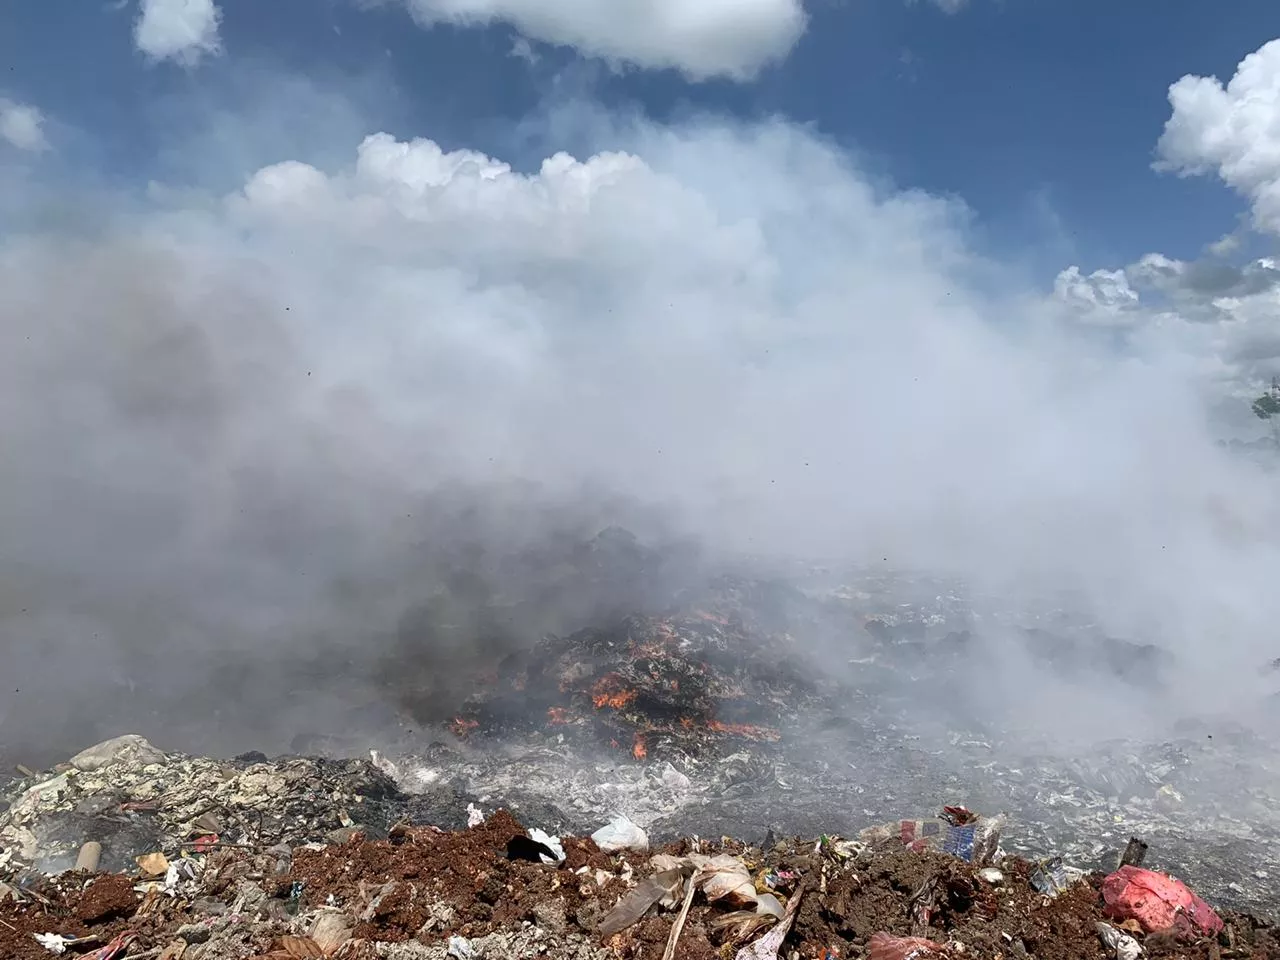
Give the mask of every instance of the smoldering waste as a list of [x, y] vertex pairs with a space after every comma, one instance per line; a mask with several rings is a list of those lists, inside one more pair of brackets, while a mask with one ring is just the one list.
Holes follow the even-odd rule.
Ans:
[[[250, 758], [230, 762], [165, 754], [140, 737], [122, 737], [17, 784], [1, 817], [0, 956], [21, 960], [60, 954], [109, 959], [372, 958], [667, 958], [761, 960], [768, 958], [1042, 958], [1048, 960], [1115, 957], [1280, 958], [1280, 933], [1259, 919], [1210, 907], [1179, 882], [1157, 871], [1159, 853], [1134, 843], [1125, 853], [1131, 864], [1108, 875], [1073, 870], [1058, 862], [1034, 863], [1002, 852], [1003, 821], [950, 806], [927, 818], [868, 826], [851, 837], [768, 838], [762, 843], [687, 837], [652, 846], [643, 829], [621, 818], [590, 836], [549, 835], [502, 809], [470, 810], [471, 826], [448, 831], [427, 821], [372, 762]], [[101, 863], [64, 872], [82, 839], [101, 844]]]

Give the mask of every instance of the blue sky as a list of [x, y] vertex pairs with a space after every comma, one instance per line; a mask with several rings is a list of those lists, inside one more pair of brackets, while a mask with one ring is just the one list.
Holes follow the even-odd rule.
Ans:
[[164, 106], [188, 95], [218, 101], [249, 68], [287, 73], [340, 89], [363, 83], [362, 118], [372, 128], [490, 150], [518, 163], [523, 159], [511, 141], [512, 125], [566, 85], [612, 107], [630, 105], [657, 119], [703, 109], [747, 117], [775, 114], [808, 124], [859, 154], [868, 168], [903, 186], [958, 195], [975, 209], [995, 251], [1040, 250], [1045, 270], [1058, 260], [1080, 260], [1085, 267], [1131, 261], [1155, 248], [1183, 258], [1234, 227], [1241, 210], [1238, 199], [1212, 179], [1185, 180], [1152, 172], [1153, 147], [1169, 114], [1167, 86], [1186, 73], [1228, 78], [1241, 58], [1280, 32], [1280, 7], [1263, 0], [1110, 3], [1105, 0], [975, 0], [952, 14], [924, 1], [880, 0], [809, 5], [810, 26], [790, 54], [748, 83], [717, 79], [693, 83], [674, 70], [594, 68], [568, 48], [539, 45], [536, 65], [510, 55], [516, 33], [508, 26], [416, 28], [401, 5], [363, 12], [348, 0], [224, 0], [221, 34], [226, 55], [192, 70], [145, 61], [129, 36], [136, 13], [131, 5], [9, 0], [0, 36], [5, 92], [92, 136], [106, 173], [134, 175], [154, 164], [175, 117]]

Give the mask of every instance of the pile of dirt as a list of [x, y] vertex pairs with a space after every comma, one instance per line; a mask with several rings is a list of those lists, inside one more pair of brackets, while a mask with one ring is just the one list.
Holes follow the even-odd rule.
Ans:
[[[946, 854], [830, 838], [779, 841], [761, 849], [733, 841], [680, 840], [655, 851], [603, 852], [591, 838], [562, 838], [563, 859], [530, 839], [529, 831], [509, 813], [500, 811], [468, 830], [397, 826], [382, 840], [355, 833], [339, 842], [262, 850], [249, 845], [197, 851], [169, 864], [164, 876], [68, 873], [53, 879], [25, 875], [0, 888], [0, 957], [27, 960], [51, 955], [34, 934], [92, 938], [69, 946], [75, 952], [101, 948], [100, 960], [148, 957], [169, 960], [283, 960], [287, 958], [515, 958], [536, 955], [584, 960], [660, 958], [669, 943], [682, 900], [678, 873], [658, 869], [672, 863], [717, 864], [737, 873], [737, 904], [696, 883], [674, 955], [693, 960], [731, 957], [776, 926], [764, 904], [786, 905], [793, 920], [781, 950], [761, 955], [820, 960], [868, 957], [876, 935], [926, 937], [950, 957], [1033, 957], [1042, 960], [1099, 960], [1116, 955], [1100, 941], [1097, 924], [1105, 919], [1100, 874], [1077, 878], [1052, 898], [1033, 884], [1034, 864], [1006, 856], [995, 866], [979, 866]], [[1280, 931], [1248, 915], [1222, 913], [1222, 933], [1180, 940], [1166, 933], [1141, 934], [1131, 921], [1127, 926], [1149, 957], [1179, 959], [1280, 958]], [[658, 880], [676, 882], [676, 898], [659, 898], [629, 926], [602, 938], [598, 925], [622, 901]], [[742, 909], [743, 883], [747, 902], [759, 902], [755, 912]]]

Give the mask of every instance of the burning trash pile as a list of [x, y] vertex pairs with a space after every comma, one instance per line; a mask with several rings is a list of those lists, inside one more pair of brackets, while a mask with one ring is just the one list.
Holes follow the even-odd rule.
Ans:
[[449, 726], [458, 736], [484, 735], [500, 737], [537, 730], [631, 753], [638, 760], [675, 753], [693, 756], [729, 752], [744, 744], [767, 745], [783, 740], [783, 727], [819, 698], [815, 682], [794, 666], [798, 657], [795, 640], [783, 631], [771, 632], [752, 616], [751, 606], [723, 595], [720, 603], [665, 616], [632, 615], [561, 637], [547, 636], [530, 651], [509, 656], [481, 684]]
[[[946, 806], [937, 817], [873, 825], [847, 837], [767, 838], [759, 844], [685, 837], [656, 847], [642, 828], [620, 816], [587, 836], [553, 836], [499, 808], [486, 815], [471, 804], [468, 827], [451, 831], [409, 815], [384, 827], [369, 813], [389, 790], [372, 765], [336, 771], [312, 760], [218, 762], [165, 755], [137, 736], [101, 744], [20, 788], [0, 817], [6, 864], [0, 868], [0, 956], [17, 960], [63, 955], [102, 960], [504, 960], [540, 956], [556, 960], [838, 960], [948, 960], [1031, 957], [1047, 960], [1280, 958], [1280, 931], [1248, 915], [1217, 911], [1179, 880], [1146, 866], [1147, 845], [1132, 840], [1106, 872], [1084, 872], [1057, 858], [1034, 862], [1002, 852], [1006, 820]], [[83, 831], [74, 869], [64, 872], [72, 827]]]

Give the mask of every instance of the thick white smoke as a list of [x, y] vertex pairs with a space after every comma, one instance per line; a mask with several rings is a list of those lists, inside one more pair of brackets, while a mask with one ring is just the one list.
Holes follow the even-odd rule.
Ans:
[[[0, 246], [0, 524], [6, 537], [2, 631], [29, 689], [10, 706], [106, 685], [136, 699], [137, 657], [150, 658], [177, 688], [201, 683], [185, 666], [248, 650], [270, 658], [320, 642], [359, 657], [413, 599], [412, 565], [433, 521], [421, 512], [441, 490], [527, 484], [539, 501], [565, 508], [588, 488], [659, 507], [675, 526], [719, 552], [832, 558], [951, 572], [1012, 598], [1039, 591], [1071, 592], [1105, 631], [1161, 645], [1177, 656], [1176, 695], [1201, 710], [1229, 709], [1261, 692], [1255, 668], [1274, 651], [1280, 537], [1273, 478], [1221, 450], [1206, 419], [1203, 362], [1182, 337], [1136, 339], [1123, 348], [1071, 323], [1071, 314], [976, 253], [959, 202], [877, 185], [835, 147], [797, 125], [706, 119], [671, 127], [604, 119], [582, 106], [597, 153], [552, 156], [528, 174], [476, 152], [445, 152], [430, 140], [373, 131], [338, 165], [311, 166], [306, 156], [243, 172], [240, 190], [212, 195], [193, 182], [153, 189], [146, 202], [109, 198], [113, 218], [8, 232]], [[28, 224], [68, 185], [24, 181]]]

